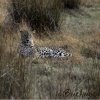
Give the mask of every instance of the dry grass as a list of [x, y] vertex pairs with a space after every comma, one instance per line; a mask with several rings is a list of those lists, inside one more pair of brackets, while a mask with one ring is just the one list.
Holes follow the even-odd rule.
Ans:
[[[3, 15], [2, 13], [2, 18], [0, 18], [0, 26], [1, 24], [0, 31], [0, 99], [74, 99], [88, 99], [99, 99], [100, 97], [100, 60], [96, 57], [97, 53], [98, 54], [100, 58], [100, 32], [96, 27], [92, 28], [90, 32], [84, 31], [88, 34], [82, 35], [77, 35], [69, 32], [46, 33], [44, 32], [40, 34], [47, 34], [50, 36], [48, 37], [37, 37], [37, 32], [32, 31], [29, 27], [31, 27], [26, 25], [26, 22], [22, 21], [22, 23], [17, 25], [19, 25], [19, 29], [23, 30], [24, 28], [33, 32], [34, 37], [34, 41], [37, 46], [63, 47], [66, 50], [71, 50], [69, 51], [73, 53], [73, 56], [69, 59], [42, 59], [38, 58], [33, 60], [33, 58], [23, 58], [19, 56], [17, 51], [18, 45], [20, 41], [20, 37], [19, 30], [15, 31], [13, 31], [10, 27], [9, 29], [1, 26], [4, 20]], [[42, 7], [42, 5], [39, 5], [39, 7], [44, 9], [47, 7]], [[91, 54], [91, 53], [96, 52], [96, 55]], [[86, 57], [88, 56], [89, 52], [92, 56]], [[4, 6], [3, 0], [1, 1], [0, 0], [0, 4], [2, 2]], [[0, 7], [0, 10], [5, 8], [4, 7]], [[88, 53], [86, 51], [90, 50]], [[95, 2], [99, 2], [99, 0], [98, 1]]]
[[32, 58], [24, 58], [19, 55], [18, 54], [18, 46], [20, 41], [20, 37], [18, 33], [14, 34], [10, 32], [9, 34], [9, 32], [5, 33], [2, 32], [0, 39], [1, 40], [0, 47], [0, 89], [1, 89], [0, 93], [0, 97], [1, 99], [3, 98], [8, 99], [8, 98], [10, 99], [14, 97], [15, 98], [22, 98], [22, 99], [26, 98], [30, 98], [31, 81], [30, 77], [32, 77], [31, 74], [31, 64]]
[[0, 3], [0, 24], [2, 24], [5, 19], [5, 17], [7, 14], [7, 8], [8, 2], [5, 1], [7, 0], [2, 1], [4, 0], [1, 0]]
[[92, 6], [96, 4], [100, 4], [100, 0], [81, 0], [81, 4], [89, 7], [90, 6]]

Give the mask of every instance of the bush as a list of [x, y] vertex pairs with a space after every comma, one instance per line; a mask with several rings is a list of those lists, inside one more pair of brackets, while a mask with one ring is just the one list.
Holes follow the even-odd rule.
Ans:
[[71, 9], [78, 8], [79, 8], [80, 2], [80, 0], [63, 0], [64, 4], [64, 7], [67, 8]]
[[18, 1], [14, 0], [10, 0], [12, 1], [12, 5], [13, 11], [11, 14], [13, 18], [14, 21], [18, 23], [21, 22], [22, 18], [23, 19], [29, 23], [33, 30], [34, 29], [38, 31], [44, 31], [45, 29], [56, 30], [58, 26], [58, 23], [60, 15], [60, 10], [61, 6], [59, 5], [61, 5], [60, 0], [52, 0], [52, 3], [51, 0], [16, 0]]

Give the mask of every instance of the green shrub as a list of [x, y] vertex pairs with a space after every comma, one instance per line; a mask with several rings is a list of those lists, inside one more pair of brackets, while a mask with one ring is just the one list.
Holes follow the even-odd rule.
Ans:
[[12, 1], [12, 5], [13, 11], [11, 14], [14, 20], [14, 21], [19, 23], [23, 19], [29, 23], [33, 30], [34, 29], [38, 31], [44, 31], [45, 29], [56, 30], [58, 26], [58, 23], [60, 15], [60, 10], [61, 6], [59, 5], [61, 5], [60, 0], [52, 0], [52, 3], [51, 0], [10, 0]]

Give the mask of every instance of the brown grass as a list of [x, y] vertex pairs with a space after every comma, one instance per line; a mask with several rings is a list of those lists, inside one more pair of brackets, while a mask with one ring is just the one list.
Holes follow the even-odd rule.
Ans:
[[22, 98], [22, 99], [26, 98], [30, 98], [30, 94], [31, 84], [30, 86], [31, 82], [30, 77], [32, 77], [31, 74], [31, 64], [32, 58], [25, 58], [21, 57], [18, 53], [18, 46], [20, 42], [20, 35], [17, 33], [7, 31], [7, 33], [6, 33], [2, 31], [0, 39], [1, 43], [0, 41], [0, 87], [1, 89], [0, 94], [0, 98], [10, 99], [14, 97], [15, 98]]
[[[33, 60], [33, 58], [24, 58], [20, 57], [17, 51], [18, 45], [20, 41], [20, 36], [19, 32], [16, 32], [11, 29], [2, 29], [4, 30], [0, 30], [0, 99], [52, 99], [58, 99], [81, 98], [100, 98], [100, 70], [99, 72], [100, 61], [97, 59], [90, 57], [90, 59], [85, 56], [81, 54], [81, 50], [82, 50], [88, 47], [88, 49], [100, 53], [100, 32], [94, 29], [94, 30], [90, 37], [90, 35], [86, 35], [83, 37], [78, 37], [77, 35], [69, 33], [59, 33], [61, 32], [55, 33], [47, 33], [49, 34], [53, 34], [49, 36], [51, 37], [47, 37], [41, 38], [36, 36], [37, 32], [33, 31], [35, 45], [40, 46], [61, 47], [62, 47], [67, 50], [68, 49], [72, 52], [73, 56], [68, 60], [64, 59], [66, 60], [60, 59], [61, 60], [47, 59], [37, 59]], [[66, 91], [69, 89], [73, 92], [77, 93], [77, 92], [88, 93], [86, 94], [90, 93], [93, 94], [87, 97], [75, 96], [66, 95]], [[23, 30], [24, 28], [31, 31], [30, 26], [27, 26], [25, 22], [23, 21], [21, 22], [23, 23], [19, 25], [19, 29]], [[2, 13], [2, 18], [0, 18], [0, 23], [3, 23], [4, 19]], [[5, 1], [0, 1], [1, 4]], [[0, 6], [0, 11], [1, 9], [5, 9], [1, 7]], [[94, 2], [99, 2], [99, 0], [98, 0]]]

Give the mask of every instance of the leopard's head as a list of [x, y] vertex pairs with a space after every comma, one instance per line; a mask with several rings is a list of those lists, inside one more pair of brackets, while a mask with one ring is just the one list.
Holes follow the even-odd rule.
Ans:
[[30, 45], [34, 46], [33, 40], [32, 36], [33, 37], [31, 33], [26, 30], [21, 31], [23, 30], [20, 31], [21, 35], [21, 40], [22, 44], [28, 46], [26, 45]]

